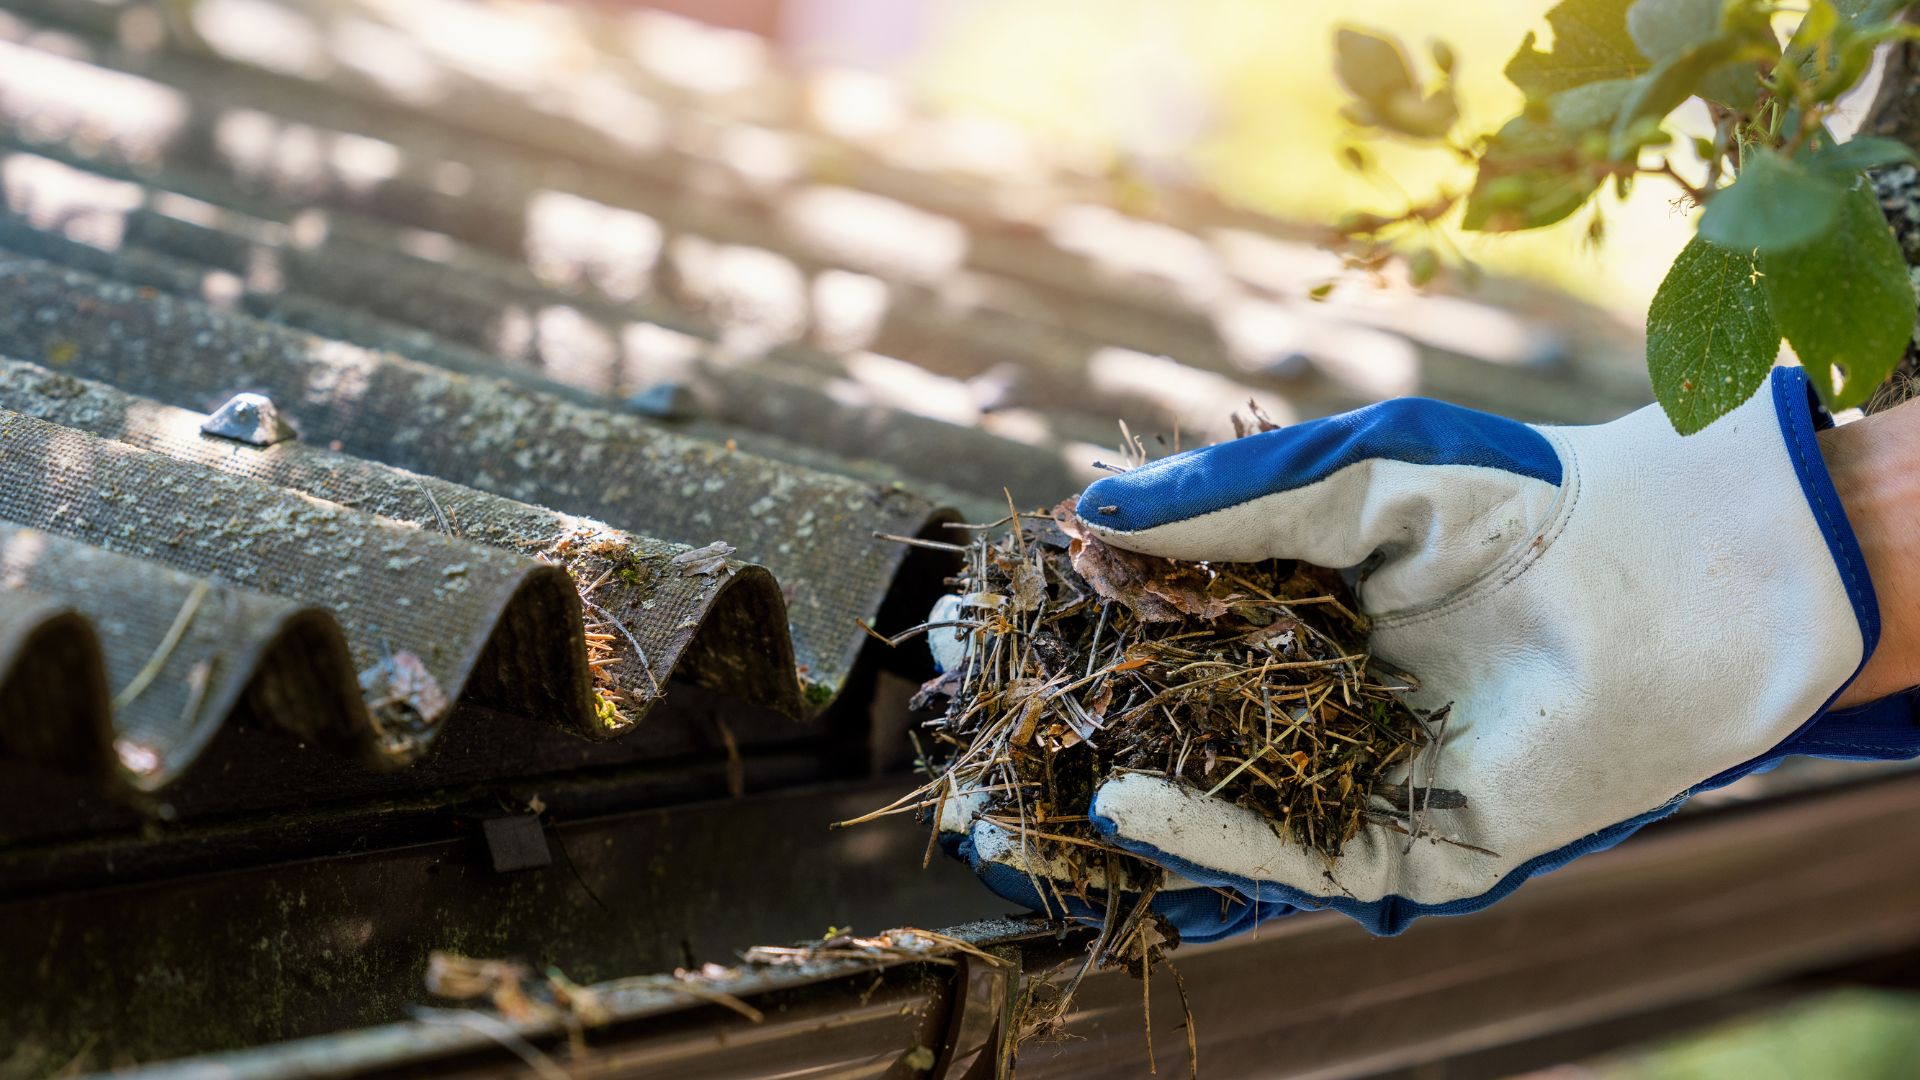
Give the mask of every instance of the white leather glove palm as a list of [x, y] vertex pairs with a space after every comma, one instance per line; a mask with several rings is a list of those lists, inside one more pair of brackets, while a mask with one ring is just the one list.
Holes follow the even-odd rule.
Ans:
[[1429, 401], [1401, 400], [1164, 459], [1094, 484], [1079, 501], [1079, 514], [1113, 545], [1184, 560], [1247, 561], [1279, 557], [1359, 570], [1358, 598], [1372, 619], [1375, 654], [1419, 679], [1412, 705], [1452, 711], [1433, 768], [1436, 785], [1464, 793], [1467, 809], [1426, 811], [1425, 827], [1461, 842], [1417, 841], [1367, 828], [1333, 861], [1286, 840], [1260, 815], [1155, 776], [1125, 775], [1104, 784], [1093, 799], [1094, 822], [1118, 843], [1203, 885], [1230, 887], [1266, 906], [1336, 907], [1389, 934], [1420, 914], [1465, 912], [1491, 903], [1532, 875], [1617, 842], [1697, 790], [1726, 783], [1787, 753], [1903, 758], [1920, 750], [1905, 711], [1814, 724], [1873, 648], [1878, 626], [1872, 585], [1819, 453], [1804, 375], [1783, 367], [1754, 399], [1695, 436], [1680, 438], [1655, 407], [1596, 427], [1537, 428]]

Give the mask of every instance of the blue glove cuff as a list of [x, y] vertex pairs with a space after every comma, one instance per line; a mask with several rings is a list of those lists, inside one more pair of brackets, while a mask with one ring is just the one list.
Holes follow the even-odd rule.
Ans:
[[1509, 419], [1429, 399], [1401, 398], [1163, 458], [1089, 485], [1077, 504], [1078, 515], [1104, 528], [1133, 533], [1209, 514], [1272, 494], [1307, 487], [1361, 461], [1386, 460], [1425, 465], [1490, 467], [1559, 486], [1563, 479], [1562, 463], [1550, 442], [1533, 428]]

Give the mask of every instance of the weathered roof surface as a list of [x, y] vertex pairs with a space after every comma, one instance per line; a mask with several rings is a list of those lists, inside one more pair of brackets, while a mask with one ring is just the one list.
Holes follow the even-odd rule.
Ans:
[[797, 650], [809, 666], [843, 665], [853, 619], [872, 613], [900, 559], [899, 548], [873, 542], [873, 531], [915, 534], [935, 516], [927, 500], [901, 489], [785, 465], [712, 442], [661, 431], [624, 409], [589, 406], [506, 379], [462, 373], [228, 314], [203, 301], [179, 299], [27, 259], [0, 256], [0, 286], [10, 299], [0, 314], [0, 355], [45, 358], [63, 373], [100, 379], [161, 402], [209, 412], [236, 391], [269, 395], [300, 432], [299, 440], [505, 496], [614, 522], [641, 522], [652, 532], [695, 546], [722, 539], [787, 580], [808, 582], [790, 598]]
[[[689, 549], [294, 440], [260, 448], [202, 435], [203, 416], [23, 362], [0, 361], [0, 519], [67, 535], [24, 530], [3, 548], [11, 585], [62, 600], [108, 629], [103, 649], [112, 686], [129, 686], [139, 671], [118, 669], [150, 657], [161, 663], [140, 694], [120, 694], [119, 749], [146, 788], [171, 779], [258, 679], [265, 719], [307, 738], [340, 726], [333, 742], [378, 764], [402, 764], [427, 748], [446, 709], [472, 681], [480, 704], [546, 718], [584, 737], [608, 738], [641, 720], [672, 677], [721, 688], [792, 717], [806, 713], [779, 588], [765, 568], [747, 564], [714, 574], [689, 573], [672, 560]], [[283, 673], [264, 653], [292, 621], [323, 637], [277, 657], [284, 666], [328, 672], [305, 690], [275, 692]], [[409, 698], [384, 709], [360, 709], [361, 692], [393, 694], [396, 656], [424, 665]], [[178, 589], [149, 588], [157, 564], [186, 572]], [[848, 660], [828, 656], [823, 670], [841, 672]]]
[[[1416, 391], [1538, 419], [1599, 420], [1647, 399], [1636, 340], [1607, 319], [1542, 291], [1495, 282], [1481, 298], [1356, 287], [1317, 304], [1307, 293], [1342, 268], [1294, 230], [1185, 192], [1142, 206], [1101, 170], [988, 125], [922, 113], [869, 76], [783, 71], [751, 40], [659, 16], [450, 1], [432, 7], [463, 32], [438, 33], [419, 5], [392, 0], [139, 2], [0, 0], [0, 606], [0, 770], [35, 762], [101, 806], [185, 814], [625, 761], [684, 746], [647, 714], [685, 684], [723, 692], [803, 731], [848, 680], [866, 640], [860, 622], [895, 618], [939, 585], [939, 568], [872, 534], [924, 534], [949, 519], [1050, 502], [1074, 491], [1124, 419], [1136, 433], [1204, 441], [1251, 395], [1284, 421]], [[201, 432], [210, 415], [239, 393], [264, 395], [291, 437], [259, 445]], [[0, 840], [85, 826], [14, 814], [0, 806]], [[271, 764], [271, 781], [230, 775], [247, 754]], [[716, 541], [737, 549], [723, 564], [687, 554]]]

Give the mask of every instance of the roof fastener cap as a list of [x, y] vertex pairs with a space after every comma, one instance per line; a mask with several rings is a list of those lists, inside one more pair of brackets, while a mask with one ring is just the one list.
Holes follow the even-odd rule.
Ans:
[[243, 392], [234, 395], [210, 415], [200, 428], [201, 433], [263, 447], [296, 437], [296, 432], [282, 417], [277, 407], [269, 397], [259, 393]]

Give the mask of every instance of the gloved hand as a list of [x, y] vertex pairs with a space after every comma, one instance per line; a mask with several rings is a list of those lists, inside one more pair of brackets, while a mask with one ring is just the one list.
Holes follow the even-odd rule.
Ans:
[[[981, 818], [986, 796], [969, 793], [947, 799], [941, 809], [938, 834], [945, 853], [968, 863], [984, 884], [998, 895], [1018, 905], [1053, 918], [1099, 923], [1106, 917], [1109, 899], [1118, 899], [1120, 912], [1130, 912], [1137, 901], [1140, 882], [1123, 881], [1117, 898], [1109, 898], [1106, 868], [1096, 860], [1077, 869], [1087, 887], [1083, 898], [1068, 884], [1075, 876], [1075, 869], [1054, 863], [1039, 845], [1023, 844], [1015, 832]], [[1150, 900], [1149, 909], [1165, 917], [1184, 943], [1198, 944], [1233, 936], [1267, 920], [1296, 910], [1294, 905], [1274, 895], [1255, 899], [1227, 890], [1204, 887], [1177, 872], [1166, 872]]]
[[1423, 827], [1445, 841], [1364, 829], [1334, 861], [1287, 841], [1258, 814], [1157, 777], [1131, 773], [1106, 782], [1093, 796], [1092, 821], [1119, 846], [1168, 868], [1193, 885], [1230, 888], [1251, 900], [1248, 911], [1333, 907], [1388, 935], [1422, 915], [1472, 912], [1504, 896], [1532, 876], [1612, 845], [1701, 792], [1796, 754], [1895, 759], [1920, 754], [1920, 735], [1906, 701], [1826, 712], [1875, 646], [1879, 622], [1872, 583], [1814, 437], [1821, 423], [1800, 370], [1781, 367], [1755, 397], [1702, 432], [1682, 439], [1655, 407], [1594, 427], [1534, 427], [1427, 400], [1399, 400], [1159, 460], [1090, 486], [1078, 514], [1113, 545], [1184, 560], [1247, 561], [1281, 557], [1358, 570], [1357, 596], [1373, 621], [1374, 654], [1419, 679], [1411, 705], [1451, 709], [1444, 740], [1418, 779], [1465, 794], [1466, 809], [1424, 811]]

